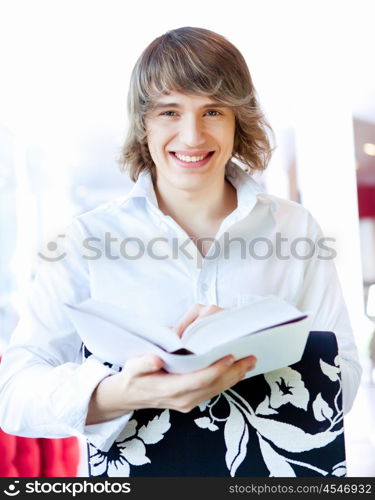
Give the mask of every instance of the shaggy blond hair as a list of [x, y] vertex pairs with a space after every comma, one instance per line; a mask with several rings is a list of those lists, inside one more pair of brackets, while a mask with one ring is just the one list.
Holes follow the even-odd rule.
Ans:
[[129, 125], [127, 137], [123, 146], [120, 161], [123, 170], [127, 170], [132, 180], [137, 180], [140, 172], [146, 169], [151, 171], [154, 166], [148, 149], [144, 118], [158, 97], [171, 91], [207, 96], [233, 108], [236, 122], [233, 153], [232, 157], [238, 159], [247, 169], [250, 174], [256, 170], [264, 170], [267, 166], [272, 150], [267, 132], [272, 132], [260, 108], [247, 64], [238, 49], [221, 35], [203, 28], [184, 27], [167, 32], [154, 40], [143, 52], [136, 63], [131, 76], [128, 98], [128, 107]]

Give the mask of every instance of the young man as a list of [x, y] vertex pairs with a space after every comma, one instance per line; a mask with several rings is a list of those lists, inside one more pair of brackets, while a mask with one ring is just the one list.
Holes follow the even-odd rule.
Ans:
[[[358, 387], [360, 372], [355, 344], [332, 260], [314, 254], [300, 259], [271, 252], [267, 257], [243, 254], [258, 237], [275, 246], [280, 235], [289, 242], [302, 237], [316, 244], [322, 236], [319, 227], [307, 210], [300, 205], [271, 196], [261, 191], [248, 173], [266, 168], [271, 150], [266, 132], [267, 126], [259, 107], [247, 65], [238, 50], [222, 36], [207, 30], [187, 27], [171, 31], [153, 41], [141, 55], [132, 73], [128, 104], [130, 124], [122, 160], [135, 184], [131, 192], [122, 198], [76, 218], [67, 234], [63, 260], [42, 265], [36, 279], [27, 315], [22, 318], [2, 362], [0, 423], [6, 432], [29, 436], [60, 437], [75, 434], [84, 435], [90, 442], [90, 475], [182, 475], [197, 475], [197, 463], [203, 475], [222, 475], [222, 470], [208, 465], [202, 452], [193, 457], [188, 439], [194, 440], [194, 429], [205, 428], [211, 432], [201, 446], [207, 449], [223, 421], [227, 454], [216, 458], [232, 476], [240, 464], [251, 459], [240, 444], [241, 461], [232, 450], [238, 445], [231, 441], [236, 434], [246, 435], [243, 416], [250, 411], [245, 395], [234, 388], [257, 363], [253, 355], [236, 362], [229, 356], [204, 369], [188, 374], [169, 374], [163, 371], [163, 361], [153, 355], [131, 358], [122, 368], [102, 364], [84, 349], [85, 359], [81, 363], [82, 343], [64, 312], [63, 303], [77, 303], [89, 297], [123, 307], [125, 314], [142, 314], [158, 323], [172, 326], [178, 336], [197, 318], [252, 301], [254, 295], [276, 295], [304, 310], [313, 310], [314, 330], [334, 330], [339, 344], [345, 411], [350, 409]], [[137, 258], [125, 258], [122, 243], [127, 238], [147, 243], [159, 239], [167, 243], [156, 252]], [[86, 257], [83, 242], [94, 237], [103, 252], [101, 258]], [[116, 252], [105, 253], [108, 233]], [[180, 251], [176, 257], [170, 249], [177, 240]], [[209, 416], [198, 418], [200, 411], [207, 411]], [[233, 163], [233, 159], [239, 160], [246, 170]]]

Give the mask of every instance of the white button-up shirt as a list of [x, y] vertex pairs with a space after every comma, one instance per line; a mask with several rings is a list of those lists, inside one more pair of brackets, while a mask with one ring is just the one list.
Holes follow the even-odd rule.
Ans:
[[304, 311], [312, 311], [314, 319], [311, 330], [334, 331], [338, 341], [343, 383], [343, 401], [345, 413], [351, 408], [359, 383], [361, 370], [349, 320], [328, 242], [324, 242], [321, 230], [309, 212], [299, 204], [272, 196], [262, 191], [255, 181], [239, 167], [232, 165], [228, 168], [227, 178], [237, 190], [237, 208], [224, 219], [204, 258], [196, 245], [173, 219], [159, 210], [150, 174], [143, 172], [130, 192], [125, 196], [75, 218], [56, 252], [44, 256], [30, 294], [28, 309], [22, 317], [4, 354], [0, 369], [0, 426], [8, 433], [32, 437], [62, 437], [82, 434], [101, 450], [108, 450], [133, 413], [96, 425], [85, 425], [88, 406], [92, 392], [102, 379], [115, 371], [92, 357], [82, 361], [82, 343], [64, 311], [63, 303], [75, 304], [90, 297], [122, 307], [125, 314], [141, 314], [168, 327], [174, 325], [193, 303], [215, 304], [226, 309], [247, 303], [256, 295], [276, 295]]

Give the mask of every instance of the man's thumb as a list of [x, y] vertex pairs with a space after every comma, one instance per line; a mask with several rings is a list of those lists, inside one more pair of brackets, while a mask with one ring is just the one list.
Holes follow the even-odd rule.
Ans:
[[127, 371], [131, 371], [135, 375], [140, 375], [154, 372], [158, 371], [163, 367], [164, 363], [162, 359], [157, 356], [153, 354], [146, 354], [148, 355], [138, 356], [130, 359], [125, 363], [124, 367]]

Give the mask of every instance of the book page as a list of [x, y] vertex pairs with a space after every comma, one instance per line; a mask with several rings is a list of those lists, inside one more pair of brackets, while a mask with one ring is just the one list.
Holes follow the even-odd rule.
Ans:
[[69, 316], [84, 344], [91, 353], [102, 362], [107, 362], [122, 366], [129, 357], [153, 353], [159, 356], [165, 351], [160, 347], [117, 326], [103, 319], [74, 308], [67, 307]]
[[268, 328], [303, 317], [306, 315], [290, 304], [277, 297], [271, 296], [261, 298], [253, 303], [230, 310], [218, 312], [193, 323], [187, 328], [182, 337], [182, 342], [186, 348], [196, 353], [200, 353], [208, 351], [216, 346], [234, 339], [248, 335], [260, 330]]
[[[122, 309], [112, 305], [91, 299], [85, 301], [75, 305], [66, 304], [65, 309], [73, 324], [84, 342], [89, 341], [99, 354], [102, 350], [117, 349], [117, 343], [123, 347], [125, 338], [128, 346], [134, 338], [142, 339], [150, 344], [154, 344], [167, 351], [171, 352], [183, 348], [181, 340], [176, 333], [167, 327], [154, 323], [133, 314], [125, 314]], [[109, 336], [111, 340], [111, 348], [107, 345]]]
[[168, 372], [179, 373], [183, 373], [197, 370], [205, 367], [227, 355], [232, 354], [237, 360], [253, 354], [257, 357], [257, 363], [255, 369], [248, 372], [247, 376], [253, 376], [281, 368], [298, 362], [302, 357], [309, 333], [312, 322], [312, 318], [306, 315], [303, 319], [258, 332], [220, 345], [207, 352], [191, 355], [180, 356], [168, 353], [164, 353], [160, 356], [166, 361], [165, 368]]

